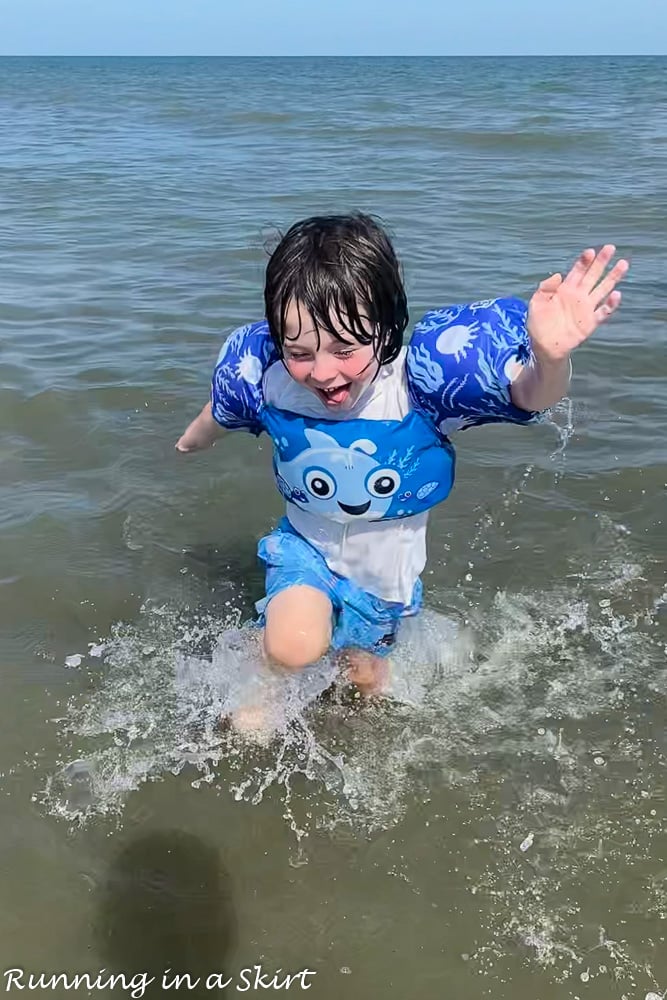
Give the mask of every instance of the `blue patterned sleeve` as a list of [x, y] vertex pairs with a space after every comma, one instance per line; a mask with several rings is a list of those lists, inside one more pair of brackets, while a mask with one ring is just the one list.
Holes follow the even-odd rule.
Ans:
[[416, 326], [409, 345], [406, 364], [410, 393], [416, 408], [429, 416], [444, 435], [465, 427], [495, 422], [531, 423], [541, 419], [541, 414], [516, 407], [511, 401], [510, 386], [517, 364], [528, 364], [532, 357], [530, 343], [526, 328], [527, 305], [519, 299], [503, 298], [429, 311]]
[[263, 429], [260, 418], [263, 402], [262, 381], [265, 371], [279, 357], [270, 336], [266, 320], [236, 329], [224, 343], [218, 357], [212, 380], [211, 397], [212, 415], [219, 424], [227, 429], [241, 429], [259, 435]]

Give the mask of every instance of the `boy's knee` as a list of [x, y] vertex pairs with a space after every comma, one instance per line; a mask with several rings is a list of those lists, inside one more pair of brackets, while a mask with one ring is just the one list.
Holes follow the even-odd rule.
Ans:
[[305, 633], [290, 635], [283, 633], [279, 634], [266, 630], [264, 636], [264, 649], [266, 655], [272, 663], [289, 671], [299, 671], [320, 659], [328, 649], [330, 638], [315, 634]]

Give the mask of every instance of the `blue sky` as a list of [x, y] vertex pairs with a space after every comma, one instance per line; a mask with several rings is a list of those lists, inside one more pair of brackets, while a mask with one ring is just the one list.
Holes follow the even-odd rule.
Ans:
[[663, 0], [636, 0], [623, 4], [607, 0], [558, 0], [557, 4], [532, 0], [399, 0], [0, 0], [0, 54], [300, 55], [525, 54], [661, 54], [667, 52], [667, 3]]

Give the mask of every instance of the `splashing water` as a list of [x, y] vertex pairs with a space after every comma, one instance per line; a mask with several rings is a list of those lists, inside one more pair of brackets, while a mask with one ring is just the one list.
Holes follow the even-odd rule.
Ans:
[[[314, 825], [332, 830], [344, 823], [367, 833], [395, 825], [418, 795], [436, 795], [439, 787], [461, 795], [479, 825], [493, 815], [493, 830], [483, 838], [487, 861], [470, 875], [470, 889], [486, 900], [479, 944], [470, 957], [486, 975], [507, 975], [507, 940], [522, 948], [526, 961], [540, 964], [560, 982], [583, 975], [593, 980], [611, 973], [620, 990], [660, 990], [651, 963], [641, 955], [642, 945], [610, 927], [602, 932], [582, 890], [586, 877], [610, 881], [608, 871], [650, 862], [663, 827], [655, 809], [665, 758], [650, 715], [667, 694], [663, 647], [653, 628], [664, 595], [651, 592], [627, 546], [559, 587], [533, 594], [498, 592], [463, 625], [433, 611], [406, 622], [396, 649], [390, 699], [361, 707], [325, 697], [337, 670], [329, 659], [297, 678], [267, 680], [260, 666], [257, 630], [205, 616], [187, 620], [169, 607], [147, 604], [135, 626], [119, 626], [105, 644], [105, 670], [94, 695], [72, 700], [66, 722], [75, 758], [50, 780], [43, 800], [50, 811], [85, 823], [101, 813], [120, 813], [129, 792], [165, 773], [191, 775], [194, 786], [212, 784], [257, 805], [271, 788], [282, 796], [285, 816], [299, 847]], [[258, 746], [219, 722], [258, 689], [268, 698], [274, 735], [269, 745]], [[652, 877], [642, 889], [642, 918], [665, 919], [663, 880]], [[619, 804], [638, 821], [620, 822]]]
[[556, 431], [558, 442], [556, 447], [550, 456], [551, 461], [557, 464], [556, 481], [565, 473], [565, 461], [567, 446], [575, 431], [574, 418], [574, 403], [569, 397], [565, 397], [553, 409], [548, 420]]
[[[493, 767], [511, 775], [515, 754], [552, 759], [551, 782], [561, 795], [583, 787], [598, 767], [587, 749], [563, 735], [573, 721], [625, 710], [626, 701], [642, 689], [665, 695], [660, 643], [651, 636], [650, 622], [661, 606], [655, 595], [649, 607], [625, 613], [614, 611], [614, 601], [627, 602], [629, 588], [642, 582], [638, 565], [617, 559], [563, 588], [527, 595], [498, 592], [489, 606], [477, 608], [465, 627], [431, 610], [404, 625], [393, 658], [393, 676], [389, 700], [354, 710], [319, 700], [337, 675], [334, 661], [328, 659], [298, 677], [268, 677], [261, 666], [257, 630], [206, 616], [188, 621], [171, 608], [147, 604], [137, 625], [119, 627], [105, 643], [105, 670], [94, 696], [72, 700], [66, 723], [76, 755], [76, 783], [82, 785], [83, 760], [89, 769], [83, 810], [62, 793], [71, 776], [67, 768], [51, 781], [46, 798], [50, 808], [72, 818], [121, 809], [126, 793], [162, 773], [195, 769], [197, 782], [219, 780], [253, 762], [254, 747], [219, 722], [258, 689], [270, 706], [275, 761], [258, 780], [255, 768], [233, 784], [234, 794], [259, 801], [270, 784], [287, 784], [291, 773], [301, 773], [335, 793], [332, 821], [364, 822], [369, 829], [395, 822], [403, 810], [404, 775], [422, 763], [469, 782], [493, 749]], [[606, 759], [615, 751], [599, 739], [596, 756]]]
[[[362, 705], [329, 695], [337, 665], [329, 658], [298, 677], [270, 679], [262, 669], [257, 630], [239, 623], [239, 615], [186, 617], [173, 607], [147, 602], [136, 624], [119, 626], [104, 644], [104, 672], [96, 679], [95, 694], [73, 698], [65, 720], [72, 760], [48, 781], [42, 800], [49, 812], [83, 823], [102, 813], [120, 814], [129, 793], [166, 773], [189, 775], [194, 787], [213, 785], [257, 806], [271, 789], [279, 794], [299, 851], [310, 830], [348, 825], [366, 833], [395, 826], [418, 796], [456, 793], [482, 834], [485, 860], [468, 874], [469, 891], [484, 898], [478, 945], [468, 958], [483, 975], [507, 979], [511, 946], [521, 949], [526, 962], [548, 969], [558, 983], [609, 982], [608, 996], [660, 995], [659, 973], [651, 963], [642, 937], [619, 926], [603, 928], [585, 893], [587, 881], [608, 886], [613, 913], [614, 871], [651, 863], [663, 827], [658, 806], [667, 746], [659, 719], [667, 695], [664, 626], [665, 586], [651, 586], [623, 528], [600, 516], [590, 554], [574, 554], [572, 572], [554, 586], [534, 593], [487, 592], [468, 576], [453, 586], [450, 604], [464, 609], [449, 618], [432, 610], [404, 623], [394, 655], [391, 688], [387, 700]], [[261, 698], [270, 708], [271, 739], [260, 746], [220, 723], [248, 699]], [[664, 878], [653, 875], [637, 888], [642, 920], [666, 920]], [[482, 514], [470, 541], [470, 557], [487, 556], [495, 518]], [[552, 458], [561, 462], [573, 429], [570, 405], [553, 419], [561, 441]], [[534, 472], [529, 464], [501, 504], [501, 519], [517, 504]]]

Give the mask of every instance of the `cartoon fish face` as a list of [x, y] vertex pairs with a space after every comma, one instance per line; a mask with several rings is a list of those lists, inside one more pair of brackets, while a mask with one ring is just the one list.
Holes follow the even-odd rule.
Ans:
[[289, 486], [291, 501], [306, 510], [328, 516], [337, 521], [348, 522], [360, 517], [369, 520], [378, 520], [387, 513], [394, 495], [401, 487], [401, 476], [397, 469], [384, 466], [372, 457], [378, 447], [371, 441], [364, 439], [356, 440], [349, 446], [341, 446], [333, 437], [314, 429], [306, 429], [305, 434], [310, 446], [289, 462], [276, 458], [276, 474]]

